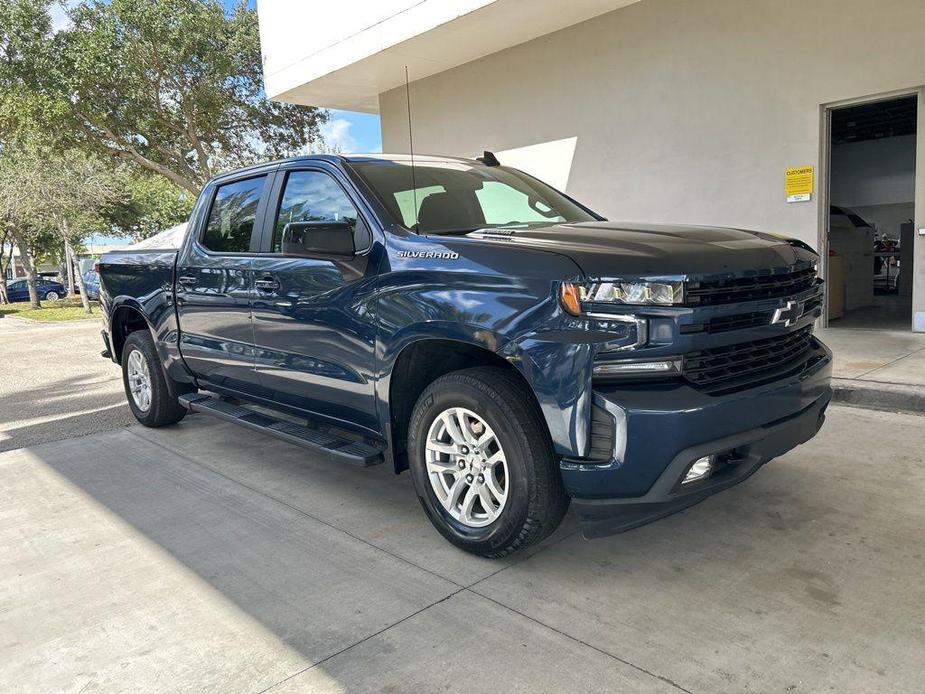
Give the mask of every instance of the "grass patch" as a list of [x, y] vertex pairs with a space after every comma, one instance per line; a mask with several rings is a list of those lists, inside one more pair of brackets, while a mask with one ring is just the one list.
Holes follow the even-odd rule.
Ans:
[[28, 301], [0, 305], [0, 316], [10, 315], [38, 321], [61, 321], [91, 319], [99, 317], [99, 304], [95, 301], [90, 302], [93, 313], [89, 315], [85, 313], [79, 297], [73, 297], [54, 301], [42, 301], [42, 309], [32, 310]]

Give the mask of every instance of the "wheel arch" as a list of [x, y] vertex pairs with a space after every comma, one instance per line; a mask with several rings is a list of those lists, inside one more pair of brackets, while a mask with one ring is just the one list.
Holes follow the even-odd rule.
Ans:
[[440, 337], [422, 337], [403, 347], [396, 357], [389, 372], [384, 427], [388, 433], [393, 465], [396, 474], [408, 468], [407, 435], [412, 411], [418, 399], [427, 386], [438, 378], [449, 373], [479, 366], [491, 366], [503, 369], [514, 376], [530, 396], [532, 404], [548, 436], [548, 428], [535, 393], [528, 380], [515, 364], [515, 359], [502, 356], [480, 344], [457, 339]]
[[147, 317], [140, 307], [127, 302], [114, 307], [110, 319], [110, 334], [113, 360], [118, 364], [122, 364], [122, 354], [126, 340], [131, 333], [141, 330], [148, 330], [154, 339], [155, 332]]

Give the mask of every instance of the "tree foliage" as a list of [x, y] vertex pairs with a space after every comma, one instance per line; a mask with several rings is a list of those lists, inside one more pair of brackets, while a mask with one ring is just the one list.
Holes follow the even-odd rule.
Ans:
[[60, 57], [51, 50], [51, 26], [48, 12], [49, 0], [0, 0], [0, 143], [23, 137], [40, 137], [49, 142], [69, 137], [72, 132], [64, 121], [70, 112], [67, 94], [47, 88], [50, 77], [60, 69]]
[[123, 194], [110, 211], [108, 217], [114, 233], [130, 236], [136, 240], [140, 240], [187, 220], [196, 199], [187, 191], [178, 187], [163, 177], [136, 170], [125, 170], [121, 179]]
[[36, 254], [58, 254], [65, 239], [76, 247], [88, 232], [124, 233], [141, 238], [185, 219], [202, 185], [217, 172], [269, 158], [293, 154], [321, 140], [318, 127], [328, 118], [324, 110], [269, 102], [265, 97], [256, 13], [242, 0], [229, 14], [217, 0], [79, 0], [69, 11], [72, 25], [53, 33], [49, 14], [50, 0], [0, 0], [0, 233], [20, 247], [33, 290]]
[[295, 152], [317, 138], [318, 127], [327, 116], [319, 109], [268, 102], [263, 91], [261, 58], [256, 13], [242, 2], [227, 16], [221, 4], [212, 0], [88, 0], [71, 10], [73, 27], [54, 36], [50, 48], [55, 66], [45, 81], [44, 93], [67, 95], [71, 123], [88, 145], [157, 173], [195, 195], [215, 172]]

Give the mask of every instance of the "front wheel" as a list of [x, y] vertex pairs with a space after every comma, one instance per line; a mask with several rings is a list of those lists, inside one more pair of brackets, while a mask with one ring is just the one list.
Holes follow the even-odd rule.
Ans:
[[45, 294], [44, 299], [48, 301], [55, 301], [59, 299], [59, 294], [55, 291], [50, 291]]
[[501, 368], [481, 367], [452, 373], [438, 379], [423, 392], [414, 409], [409, 429], [409, 455], [413, 483], [424, 510], [438, 531], [448, 540], [466, 551], [492, 558], [503, 557], [543, 539], [558, 526], [570, 501], [564, 490], [552, 445], [532, 396], [516, 376]]
[[127, 337], [122, 354], [123, 380], [128, 403], [137, 421], [147, 427], [159, 427], [180, 421], [186, 415], [186, 410], [179, 402], [178, 396], [192, 390], [192, 386], [170, 380], [170, 388], [159, 358], [153, 338], [147, 330], [134, 331]]

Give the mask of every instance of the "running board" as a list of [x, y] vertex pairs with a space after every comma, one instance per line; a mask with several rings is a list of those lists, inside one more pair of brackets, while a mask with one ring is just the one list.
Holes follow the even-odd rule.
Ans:
[[216, 417], [327, 455], [332, 461], [345, 462], [364, 467], [375, 465], [384, 462], [383, 448], [363, 441], [355, 440], [323, 430], [302, 425], [249, 409], [245, 407], [201, 393], [192, 393], [179, 396], [180, 404], [191, 412], [197, 412]]

